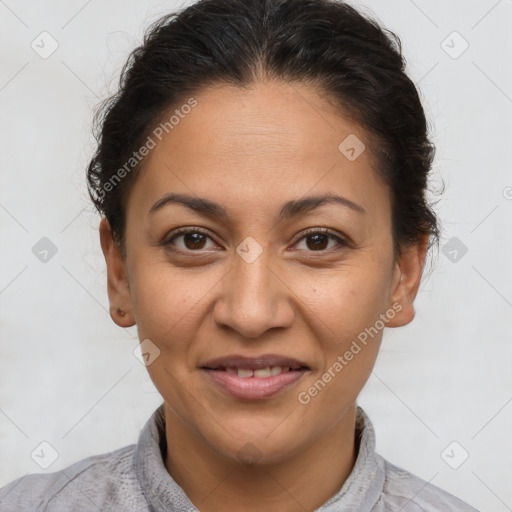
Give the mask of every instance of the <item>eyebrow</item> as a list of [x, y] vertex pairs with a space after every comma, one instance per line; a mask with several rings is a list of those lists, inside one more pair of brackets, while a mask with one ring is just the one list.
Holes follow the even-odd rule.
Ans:
[[[342, 196], [330, 194], [325, 195], [309, 196], [295, 200], [290, 200], [283, 205], [278, 216], [278, 221], [289, 219], [302, 213], [306, 213], [326, 204], [339, 204], [347, 207], [361, 214], [367, 214], [366, 210], [360, 205]], [[158, 200], [150, 209], [148, 214], [152, 214], [167, 205], [172, 204], [181, 204], [192, 210], [207, 216], [215, 217], [227, 222], [230, 220], [228, 212], [220, 205], [210, 200], [204, 198], [196, 197], [184, 194], [168, 193]]]

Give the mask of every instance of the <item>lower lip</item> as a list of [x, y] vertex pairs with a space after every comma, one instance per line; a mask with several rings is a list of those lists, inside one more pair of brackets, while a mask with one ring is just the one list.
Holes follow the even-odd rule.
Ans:
[[255, 400], [268, 398], [293, 386], [306, 372], [305, 370], [284, 372], [279, 375], [261, 378], [257, 377], [249, 377], [245, 378], [220, 370], [202, 369], [219, 387], [234, 397], [240, 399], [246, 399]]

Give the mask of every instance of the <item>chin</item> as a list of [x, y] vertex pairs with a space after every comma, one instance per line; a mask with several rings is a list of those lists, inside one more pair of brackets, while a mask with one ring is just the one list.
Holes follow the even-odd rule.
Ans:
[[275, 429], [280, 423], [274, 421], [271, 427], [263, 429], [261, 427], [252, 429], [248, 428], [243, 428], [235, 429], [227, 425], [226, 428], [232, 435], [227, 434], [225, 430], [221, 428], [222, 439], [210, 439], [210, 444], [215, 451], [228, 458], [246, 465], [268, 465], [282, 462], [301, 450], [301, 445], [297, 436], [298, 432], [291, 432], [287, 430]]

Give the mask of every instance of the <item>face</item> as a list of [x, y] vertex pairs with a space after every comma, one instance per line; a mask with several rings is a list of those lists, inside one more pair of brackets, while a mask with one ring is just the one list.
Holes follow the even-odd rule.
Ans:
[[[268, 82], [241, 89], [226, 85], [211, 87], [193, 97], [198, 102], [151, 150], [128, 198], [126, 216], [126, 259], [121, 258], [105, 220], [100, 227], [102, 246], [107, 261], [110, 303], [113, 309], [122, 308], [127, 314], [113, 317], [120, 326], [137, 325], [140, 340], [150, 340], [150, 357], [159, 354], [146, 368], [165, 401], [167, 413], [212, 450], [235, 460], [241, 448], [251, 441], [266, 462], [281, 460], [312, 445], [342, 421], [371, 373], [379, 348], [384, 325], [391, 328], [409, 323], [415, 314], [412, 305], [421, 276], [426, 245], [411, 248], [395, 262], [391, 229], [391, 193], [373, 167], [370, 143], [361, 127], [347, 119], [312, 88], [305, 85]], [[268, 354], [291, 358], [307, 367], [287, 375], [260, 377], [239, 377], [226, 369], [205, 370], [211, 360], [235, 355], [255, 359]], [[367, 146], [361, 154], [339, 145], [348, 137]], [[169, 193], [181, 195], [181, 200], [159, 201]], [[249, 391], [248, 378], [259, 380]]]

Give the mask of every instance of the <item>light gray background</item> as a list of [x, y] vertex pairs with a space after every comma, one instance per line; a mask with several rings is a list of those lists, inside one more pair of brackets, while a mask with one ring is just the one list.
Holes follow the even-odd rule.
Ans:
[[[47, 471], [55, 471], [87, 456], [108, 451], [136, 442], [140, 429], [161, 400], [142, 365], [132, 353], [137, 343], [136, 327], [124, 330], [113, 324], [108, 313], [105, 267], [97, 231], [99, 220], [86, 195], [84, 168], [94, 148], [90, 133], [92, 107], [114, 90], [120, 68], [150, 22], [178, 5], [174, 2], [110, 0], [32, 1], [0, 0], [0, 148], [1, 168], [0, 211], [1, 263], [0, 268], [0, 486], [25, 473], [43, 471], [30, 456], [46, 440], [59, 454]], [[353, 3], [374, 11], [385, 25], [401, 37], [412, 78], [420, 85], [438, 149], [433, 186], [438, 187], [440, 175], [448, 186], [437, 208], [444, 227], [442, 247], [455, 236], [469, 249], [456, 263], [440, 251], [433, 275], [424, 282], [416, 301], [417, 316], [411, 325], [398, 329], [386, 329], [383, 346], [376, 368], [359, 400], [376, 426], [378, 451], [390, 461], [455, 494], [481, 510], [512, 511], [512, 391], [511, 360], [512, 281], [511, 277], [512, 221], [511, 124], [512, 112], [512, 0], [375, 0]], [[58, 49], [44, 60], [30, 46], [46, 30], [58, 43]], [[55, 244], [59, 252], [45, 263], [36, 258], [31, 249], [44, 236]], [[457, 31], [470, 47], [458, 56], [464, 42], [451, 32]], [[469, 458], [456, 470], [446, 464], [458, 465], [467, 451]]]

